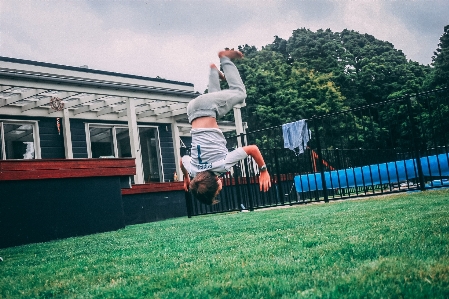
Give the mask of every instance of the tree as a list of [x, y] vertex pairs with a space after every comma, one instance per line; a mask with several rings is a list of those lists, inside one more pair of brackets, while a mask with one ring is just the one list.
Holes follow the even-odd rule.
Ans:
[[[391, 43], [379, 40], [372, 36], [345, 29], [340, 33], [334, 33], [329, 29], [324, 30], [320, 29], [315, 33], [307, 29], [303, 28], [294, 31], [292, 35], [287, 42], [287, 51], [293, 60], [304, 64], [307, 68], [312, 69], [320, 73], [331, 74], [332, 80], [340, 89], [342, 94], [347, 100], [347, 104], [352, 107], [378, 102], [386, 99], [393, 93], [398, 93], [416, 92], [420, 90], [428, 72], [429, 68], [407, 60], [403, 52], [395, 49]], [[410, 81], [415, 83], [406, 85]]]
[[[328, 113], [336, 112], [384, 101], [390, 98], [414, 94], [421, 91], [432, 70], [430, 66], [425, 66], [407, 59], [402, 51], [398, 50], [389, 42], [378, 40], [374, 36], [345, 29], [341, 32], [333, 32], [329, 29], [314, 32], [308, 29], [302, 28], [294, 31], [287, 41], [275, 35], [273, 42], [259, 50], [255, 47], [247, 45], [239, 46], [239, 50], [244, 53], [245, 59], [236, 61], [236, 65], [239, 70], [247, 89], [246, 107], [242, 111], [243, 120], [248, 123], [249, 131], [275, 126], [294, 121]], [[389, 129], [383, 126], [396, 116], [387, 109], [371, 115], [369, 110], [359, 109], [357, 115], [346, 113], [356, 124], [355, 128], [349, 127], [342, 117], [327, 127], [323, 126], [317, 128], [333, 137], [350, 136], [337, 144], [325, 146], [351, 147], [362, 144], [373, 147], [380, 146], [387, 141], [380, 138]], [[442, 38], [434, 64], [442, 75], [447, 68], [447, 54], [448, 36], [447, 31]], [[268, 136], [259, 137], [264, 145], [273, 144]], [[402, 140], [402, 129], [394, 133], [398, 140]], [[397, 110], [401, 116], [406, 112], [401, 105]], [[403, 120], [396, 120], [399, 129], [403, 124]], [[369, 129], [364, 128], [364, 124], [369, 124]]]
[[440, 39], [440, 41], [432, 59], [432, 64], [434, 67], [434, 72], [432, 80], [432, 84], [435, 88], [435, 86], [449, 86], [449, 25], [444, 26], [444, 31]]
[[340, 110], [344, 108], [344, 99], [337, 86], [333, 83], [329, 74], [322, 74], [306, 68], [300, 63], [289, 64], [288, 56], [276, 51], [272, 51], [270, 45], [260, 51], [245, 53], [245, 59], [236, 62], [247, 89], [247, 96], [244, 117], [251, 129], [274, 126], [312, 116]]

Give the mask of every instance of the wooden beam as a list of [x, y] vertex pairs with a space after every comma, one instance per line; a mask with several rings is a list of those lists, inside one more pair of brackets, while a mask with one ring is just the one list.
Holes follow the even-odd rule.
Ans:
[[149, 105], [150, 109], [150, 110], [144, 112], [139, 114], [137, 117], [139, 119], [149, 116], [151, 116], [165, 112], [170, 110], [170, 108], [169, 107], [165, 107], [167, 106], [167, 102], [154, 102]]
[[183, 191], [183, 182], [175, 182], [157, 183], [153, 183], [153, 182], [150, 184], [132, 185], [132, 188], [126, 189], [122, 189], [122, 195], [138, 194], [147, 193], [162, 192], [179, 191]]
[[28, 104], [25, 105], [21, 107], [22, 112], [30, 110], [34, 108], [43, 106], [49, 104], [51, 99], [51, 96], [45, 96], [36, 101], [33, 101]]
[[33, 88], [19, 93], [15, 93], [11, 96], [4, 98], [0, 99], [0, 107], [1, 107], [12, 104], [21, 100], [27, 99], [28, 98], [33, 97], [47, 91], [46, 89], [35, 89]]
[[186, 115], [187, 109], [188, 108], [181, 108], [183, 109], [174, 110], [160, 114], [157, 115], [157, 117], [158, 119], [172, 117], [178, 115]]
[[73, 100], [67, 103], [64, 103], [64, 108], [70, 108], [79, 105], [84, 104], [106, 97], [106, 95], [96, 94], [89, 94], [82, 97], [80, 97], [76, 100]]
[[[154, 101], [147, 99], [132, 99], [134, 102], [136, 106], [136, 110], [136, 114], [138, 114], [149, 109], [151, 108], [147, 105], [150, 104], [156, 101]], [[125, 109], [124, 111], [120, 111], [118, 114], [118, 118], [128, 115]], [[142, 106], [140, 105], [147, 104], [144, 106]], [[137, 106], [141, 106], [140, 107], [137, 107]]]
[[76, 93], [62, 92], [60, 93], [56, 93], [52, 94], [44, 93], [45, 97], [42, 98], [37, 101], [34, 101], [30, 103], [23, 106], [22, 107], [22, 112], [46, 105], [50, 103], [52, 97], [56, 97], [61, 99], [62, 100], [69, 97], [74, 95]]
[[64, 108], [63, 111], [63, 119], [62, 117], [63, 125], [63, 133], [64, 145], [65, 155], [66, 159], [73, 159], [73, 154], [72, 139], [70, 121], [68, 108]]
[[126, 103], [120, 103], [115, 106], [111, 107], [106, 107], [96, 112], [97, 116], [101, 116], [107, 114], [120, 112], [122, 111], [126, 113], [126, 109], [127, 105]]
[[12, 88], [14, 87], [12, 86], [4, 85], [0, 85], [0, 92], [5, 92], [11, 89]]
[[[106, 97], [101, 99], [100, 100], [100, 101], [81, 107], [77, 108], [73, 111], [74, 115], [77, 115], [86, 112], [92, 111], [92, 110], [108, 106], [117, 103], [121, 102], [126, 101], [126, 98], [122, 97]], [[98, 116], [98, 111], [97, 114]]]
[[32, 180], [39, 179], [87, 177], [100, 176], [129, 176], [135, 174], [135, 164], [134, 159], [125, 158], [119, 159], [67, 159], [11, 160], [0, 160], [0, 181], [13, 180]]
[[154, 110], [150, 110], [146, 111], [137, 115], [137, 117], [139, 120], [146, 117], [151, 116], [155, 116], [155, 114]]
[[135, 184], [144, 184], [144, 173], [143, 168], [141, 151], [139, 134], [136, 117], [135, 110], [135, 102], [131, 99], [127, 99], [127, 110], [129, 134], [130, 142], [131, 154], [133, 158], [135, 158], [136, 169], [136, 173], [134, 177]]

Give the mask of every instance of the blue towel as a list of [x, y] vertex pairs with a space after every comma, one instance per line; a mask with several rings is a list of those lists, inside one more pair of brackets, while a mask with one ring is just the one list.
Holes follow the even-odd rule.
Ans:
[[284, 148], [288, 148], [296, 152], [295, 148], [299, 148], [297, 154], [301, 154], [307, 146], [307, 142], [309, 141], [310, 137], [310, 133], [308, 129], [307, 124], [305, 120], [300, 120], [295, 122], [289, 123], [282, 125], [283, 136], [284, 140]]

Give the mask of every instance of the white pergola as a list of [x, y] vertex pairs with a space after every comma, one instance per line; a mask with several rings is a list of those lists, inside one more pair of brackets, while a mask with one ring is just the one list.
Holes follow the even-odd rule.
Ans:
[[[175, 159], [178, 175], [182, 176], [179, 165], [180, 136], [189, 136], [191, 127], [188, 122], [186, 112], [188, 102], [199, 94], [195, 93], [192, 84], [180, 82], [93, 70], [81, 67], [72, 67], [8, 58], [0, 56], [0, 115], [13, 116], [46, 117], [61, 118], [63, 125], [65, 155], [67, 159], [73, 158], [71, 138], [70, 119], [98, 120], [111, 121], [123, 121], [128, 123], [132, 156], [136, 161], [136, 171], [135, 182], [139, 184], [144, 182], [138, 131], [137, 126], [138, 122], [165, 124], [170, 124], [174, 141]], [[235, 124], [218, 123], [223, 132], [236, 130], [238, 134], [243, 132], [240, 107], [234, 108]], [[61, 111], [53, 110], [50, 104], [52, 98], [59, 98], [64, 105]]]

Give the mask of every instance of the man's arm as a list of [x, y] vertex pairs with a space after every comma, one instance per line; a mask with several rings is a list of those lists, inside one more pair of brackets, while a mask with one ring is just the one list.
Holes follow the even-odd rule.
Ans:
[[182, 162], [182, 158], [181, 156], [180, 166], [183, 173], [183, 180], [184, 184], [183, 186], [185, 191], [188, 192], [189, 190], [190, 181], [190, 177], [188, 172], [184, 166]]
[[[262, 155], [260, 151], [256, 145], [250, 145], [248, 146], [244, 146], [243, 149], [248, 155], [252, 156], [255, 161], [259, 167], [259, 170], [262, 166], [266, 166]], [[271, 187], [271, 183], [270, 174], [269, 176], [268, 170], [261, 170], [259, 179], [260, 191], [262, 191], [266, 192]]]

